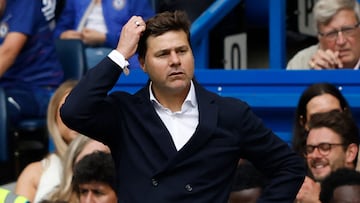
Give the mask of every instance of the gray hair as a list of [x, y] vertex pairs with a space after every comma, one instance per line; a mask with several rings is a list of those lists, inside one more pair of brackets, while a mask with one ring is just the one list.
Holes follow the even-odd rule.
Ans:
[[314, 21], [315, 19], [316, 25], [316, 29], [318, 28], [319, 24], [325, 24], [329, 23], [333, 16], [338, 12], [343, 9], [347, 9], [352, 10], [355, 12], [358, 22], [360, 18], [360, 6], [357, 0], [318, 0], [315, 5], [313, 9]]

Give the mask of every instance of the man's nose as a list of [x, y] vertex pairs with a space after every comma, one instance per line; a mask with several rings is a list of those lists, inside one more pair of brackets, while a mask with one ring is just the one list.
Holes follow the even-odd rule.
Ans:
[[176, 65], [180, 64], [180, 58], [176, 52], [174, 51], [173, 50], [170, 54], [170, 65]]
[[88, 192], [85, 196], [84, 198], [84, 202], [80, 202], [83, 203], [95, 203], [94, 198], [94, 194], [93, 196], [92, 192]]
[[344, 44], [346, 41], [345, 37], [342, 32], [343, 31], [339, 31], [336, 39], [336, 43], [339, 44]]

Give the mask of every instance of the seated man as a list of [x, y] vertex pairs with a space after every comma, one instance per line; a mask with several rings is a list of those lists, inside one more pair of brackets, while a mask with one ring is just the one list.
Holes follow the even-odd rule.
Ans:
[[[56, 55], [52, 35], [52, 31], [55, 6], [54, 1], [36, 1], [20, 0], [14, 1], [0, 0], [0, 88], [3, 88], [7, 99], [7, 113], [10, 121], [10, 125], [15, 125], [22, 119], [28, 117], [45, 117], [47, 107], [50, 97], [54, 91], [62, 81], [63, 77], [63, 72]], [[5, 109], [0, 109], [1, 112]]]
[[320, 184], [330, 173], [340, 168], [348, 168], [352, 170], [355, 170], [357, 159], [359, 140], [359, 130], [355, 121], [348, 115], [346, 113], [335, 110], [330, 112], [314, 114], [310, 119], [308, 124], [309, 130], [304, 151], [309, 173], [304, 182], [296, 197], [298, 202], [319, 202]]
[[360, 172], [352, 170], [347, 168], [343, 168], [336, 171], [327, 176], [324, 180], [321, 185], [320, 200], [323, 203], [329, 203], [356, 202], [360, 202]]
[[360, 7], [358, 1], [354, 0], [318, 0], [313, 9], [313, 13], [316, 23], [316, 27], [318, 34], [319, 43], [298, 52], [289, 62], [287, 66], [287, 70], [294, 69], [336, 69], [340, 68], [359, 69], [360, 63], [359, 64], [360, 54], [360, 31], [359, 27], [360, 11]]
[[115, 174], [115, 168], [113, 160], [111, 154], [109, 153], [98, 151], [99, 152], [94, 152], [85, 156], [81, 159], [76, 164], [74, 168], [74, 172], [72, 182], [74, 189], [79, 198], [80, 203], [91, 202], [117, 203], [116, 187]]

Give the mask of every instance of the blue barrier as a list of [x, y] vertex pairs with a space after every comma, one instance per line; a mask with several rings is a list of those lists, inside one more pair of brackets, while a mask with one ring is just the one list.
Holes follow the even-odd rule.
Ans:
[[[289, 143], [291, 139], [292, 129], [294, 117], [294, 112], [299, 98], [304, 89], [313, 83], [322, 82], [329, 82], [338, 86], [348, 101], [357, 121], [360, 125], [360, 72], [351, 70], [339, 70], [317, 71], [313, 70], [299, 71], [271, 70], [208, 70], [203, 69], [195, 71], [195, 76], [198, 82], [202, 84], [207, 89], [220, 95], [234, 97], [243, 100], [248, 103], [256, 114], [263, 119], [264, 123], [276, 133], [280, 138]], [[134, 71], [133, 70], [129, 76], [120, 78], [113, 90], [121, 90], [133, 93], [143, 86], [148, 79], [147, 75], [141, 71]]]

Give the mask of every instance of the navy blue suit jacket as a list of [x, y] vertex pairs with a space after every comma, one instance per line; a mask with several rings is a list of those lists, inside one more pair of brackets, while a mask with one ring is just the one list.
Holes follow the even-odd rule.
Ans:
[[194, 81], [199, 110], [199, 123], [194, 134], [181, 150], [177, 151], [169, 132], [154, 109], [149, 97], [148, 85], [133, 95], [125, 92], [114, 92], [108, 95], [108, 91], [112, 89], [121, 73], [121, 69], [109, 58], [105, 58], [100, 64], [90, 70], [73, 90], [67, 99], [61, 110], [62, 120], [71, 128], [102, 142], [110, 147], [116, 165], [119, 202], [134, 203], [156, 202], [157, 203], [166, 202], [226, 203], [227, 201], [235, 171], [239, 158], [244, 158], [250, 161], [269, 178], [270, 182], [259, 202], [292, 202], [303, 181], [305, 174], [302, 160], [290, 150], [287, 144], [273, 134], [251, 110], [247, 104], [237, 99], [221, 97], [205, 89]]

